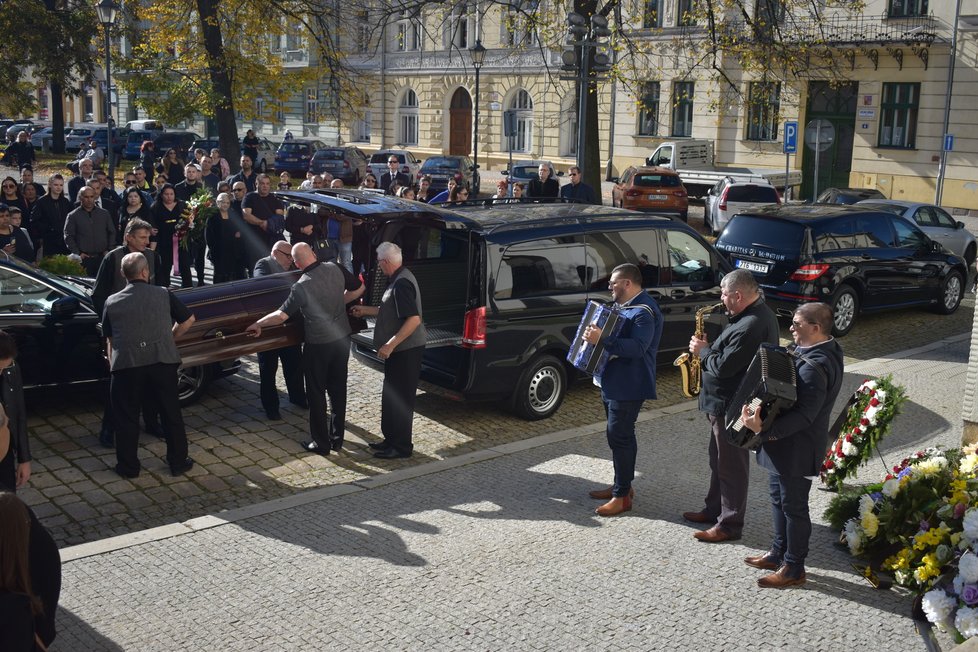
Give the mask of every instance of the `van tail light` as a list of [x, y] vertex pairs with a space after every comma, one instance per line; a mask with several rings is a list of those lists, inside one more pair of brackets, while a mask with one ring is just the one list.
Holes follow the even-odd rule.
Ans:
[[818, 278], [827, 272], [830, 267], [828, 264], [808, 264], [797, 269], [790, 275], [790, 280], [795, 281], [812, 281]]
[[485, 348], [486, 344], [486, 307], [480, 307], [468, 311], [465, 313], [463, 329], [462, 345], [467, 348]]
[[728, 208], [727, 204], [728, 188], [726, 188], [721, 195], [719, 200], [718, 207], [719, 210], [726, 211]]

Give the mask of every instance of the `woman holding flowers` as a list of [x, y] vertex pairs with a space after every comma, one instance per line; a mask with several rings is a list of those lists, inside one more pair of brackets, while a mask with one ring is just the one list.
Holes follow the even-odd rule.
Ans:
[[774, 536], [769, 552], [746, 558], [745, 563], [754, 567], [775, 572], [757, 580], [760, 588], [783, 588], [802, 584], [806, 581], [804, 564], [807, 556], [812, 528], [808, 502], [812, 482], [810, 478], [818, 474], [826, 447], [832, 407], [840, 390], [843, 376], [843, 355], [841, 347], [831, 336], [833, 322], [832, 309], [824, 303], [807, 303], [796, 308], [791, 325], [797, 374], [797, 400], [793, 407], [777, 416], [766, 429], [759, 413], [751, 414], [745, 404], [742, 413], [743, 422], [748, 429], [761, 435], [761, 447], [757, 454], [757, 462], [770, 472], [769, 488], [774, 525]]
[[192, 287], [191, 263], [192, 259], [189, 251], [179, 246], [177, 239], [177, 230], [185, 208], [185, 203], [177, 200], [173, 184], [166, 183], [161, 189], [157, 200], [153, 205], [150, 212], [150, 220], [157, 232], [156, 240], [157, 244], [156, 249], [160, 255], [160, 264], [158, 284], [164, 287], [169, 287], [174, 261], [177, 260], [182, 281], [182, 287]]

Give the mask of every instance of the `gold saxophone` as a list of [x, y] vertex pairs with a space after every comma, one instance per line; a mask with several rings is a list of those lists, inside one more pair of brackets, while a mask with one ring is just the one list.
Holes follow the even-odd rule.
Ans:
[[[682, 377], [682, 394], [689, 398], [697, 397], [701, 389], [701, 362], [698, 355], [687, 352], [678, 356], [673, 364], [681, 369]], [[705, 331], [704, 324], [706, 315], [724, 306], [723, 302], [698, 309], [695, 314], [695, 337], [703, 337]]]

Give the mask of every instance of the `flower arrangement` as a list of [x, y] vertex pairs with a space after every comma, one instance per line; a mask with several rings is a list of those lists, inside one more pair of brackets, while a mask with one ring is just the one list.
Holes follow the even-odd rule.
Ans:
[[50, 256], [42, 257], [38, 263], [39, 268], [49, 273], [61, 276], [75, 276], [82, 277], [87, 276], [87, 272], [78, 259], [69, 257], [68, 255], [59, 254]]
[[866, 487], [855, 503], [851, 494], [836, 496], [834, 508], [849, 509], [851, 516], [844, 526], [843, 537], [853, 555], [867, 560], [867, 577], [879, 572], [891, 575], [895, 583], [911, 590], [920, 600], [923, 613], [930, 622], [947, 631], [959, 642], [978, 635], [978, 444], [961, 449], [944, 450], [933, 448], [915, 453], [895, 467], [882, 483]]
[[217, 211], [214, 198], [209, 188], [205, 186], [195, 192], [188, 201], [187, 205], [175, 227], [176, 235], [183, 249], [188, 250], [192, 241], [202, 241], [208, 219]]
[[892, 376], [887, 375], [876, 380], [866, 380], [855, 392], [844, 423], [835, 442], [827, 452], [820, 474], [823, 483], [832, 489], [839, 490], [845, 479], [856, 474], [856, 469], [868, 460], [884, 436], [889, 433], [892, 421], [898, 415], [906, 397], [904, 388], [892, 383]]

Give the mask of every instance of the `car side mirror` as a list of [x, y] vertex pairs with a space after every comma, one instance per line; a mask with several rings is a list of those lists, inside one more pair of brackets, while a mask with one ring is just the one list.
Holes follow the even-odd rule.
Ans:
[[80, 302], [76, 297], [66, 296], [56, 299], [53, 303], [50, 310], [52, 317], [56, 319], [65, 319], [74, 316], [80, 308]]
[[961, 221], [956, 221], [956, 229], [963, 229], [965, 228], [965, 224]]

